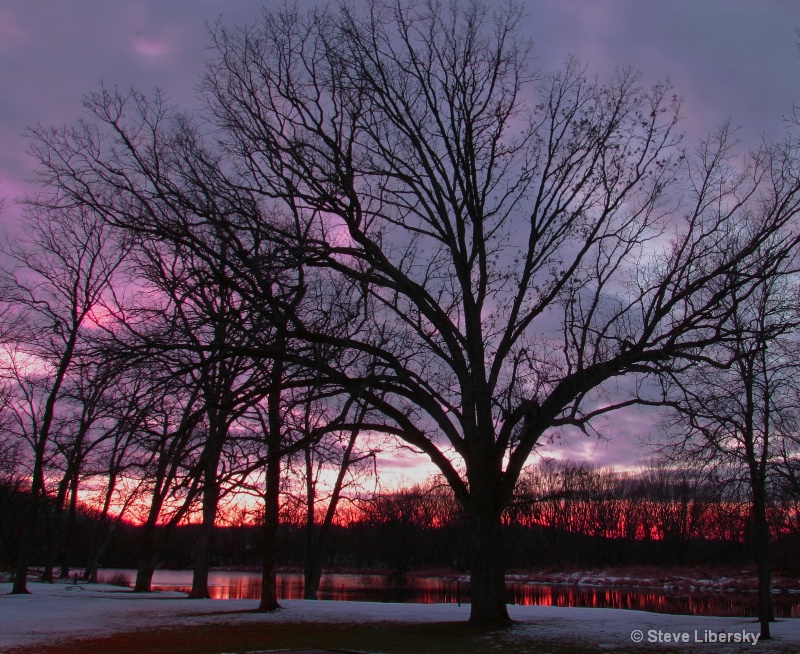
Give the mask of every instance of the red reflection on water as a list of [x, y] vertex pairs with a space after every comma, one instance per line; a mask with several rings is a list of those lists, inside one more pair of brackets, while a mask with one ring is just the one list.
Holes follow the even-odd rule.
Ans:
[[609, 588], [600, 588], [536, 584], [512, 584], [507, 589], [507, 594], [511, 596], [512, 603], [522, 605], [541, 605], [563, 607], [612, 608], [666, 612], [667, 598], [663, 593], [647, 590], [624, 590]]
[[[574, 585], [540, 584], [513, 582], [506, 585], [507, 600], [510, 604], [566, 607], [615, 608], [674, 614], [720, 616], [756, 617], [757, 613], [757, 598], [755, 593], [704, 593], [672, 592], [649, 589], [594, 587]], [[390, 577], [379, 575], [334, 574], [323, 576], [318, 596], [319, 600], [418, 603], [424, 604], [469, 602], [469, 582], [452, 579]], [[259, 599], [261, 594], [261, 578], [257, 573], [215, 572], [209, 576], [209, 590], [213, 599]], [[154, 579], [153, 588], [189, 592], [191, 585], [191, 571], [158, 571]], [[279, 599], [303, 599], [303, 576], [296, 573], [280, 573], [277, 579]], [[775, 616], [781, 618], [800, 617], [800, 595], [774, 595], [773, 600]]]
[[[757, 598], [755, 593], [705, 593], [671, 592], [648, 589], [625, 589], [559, 585], [515, 583], [507, 585], [507, 599], [510, 603], [522, 605], [540, 605], [564, 607], [613, 608], [673, 614], [692, 615], [746, 617], [755, 617], [757, 613]], [[800, 597], [788, 595], [775, 595], [773, 599], [773, 609], [777, 618], [800, 617]]]
[[[379, 575], [337, 574], [323, 576], [317, 599], [335, 601], [367, 601], [433, 604], [438, 603], [456, 603], [463, 598], [468, 602], [468, 594], [462, 591], [469, 586], [451, 579], [390, 577]], [[261, 599], [261, 577], [250, 573], [225, 573], [216, 572], [209, 576], [209, 591], [212, 599]], [[157, 590], [169, 590], [188, 593], [191, 589], [191, 573], [187, 571], [157, 571], [152, 587]], [[277, 591], [280, 599], [303, 599], [303, 576], [298, 573], [282, 573], [277, 576]]]

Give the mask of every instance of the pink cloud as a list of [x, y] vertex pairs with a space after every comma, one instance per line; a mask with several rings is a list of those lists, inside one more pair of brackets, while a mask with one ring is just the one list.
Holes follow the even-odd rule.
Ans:
[[0, 9], [0, 50], [8, 50], [10, 51], [26, 42], [31, 36], [30, 32], [20, 25], [15, 16], [8, 11]]
[[137, 36], [133, 43], [133, 49], [135, 53], [149, 59], [159, 58], [169, 54], [172, 50], [172, 46], [166, 39], [149, 38]]

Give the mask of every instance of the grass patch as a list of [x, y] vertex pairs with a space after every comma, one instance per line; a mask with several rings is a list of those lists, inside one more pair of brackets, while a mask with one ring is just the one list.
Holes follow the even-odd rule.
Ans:
[[206, 625], [135, 631], [98, 638], [82, 639], [58, 644], [11, 649], [14, 654], [75, 654], [89, 652], [93, 654], [213, 654], [299, 648], [324, 648], [386, 654], [591, 654], [607, 652], [605, 648], [536, 639], [532, 634], [531, 625], [519, 625], [506, 629], [490, 631], [471, 627], [463, 622], [427, 623], [319, 623], [262, 622], [258, 623]]

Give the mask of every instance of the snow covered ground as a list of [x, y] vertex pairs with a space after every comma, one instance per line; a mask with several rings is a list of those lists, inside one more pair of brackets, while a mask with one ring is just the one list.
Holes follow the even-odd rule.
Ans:
[[[0, 582], [0, 652], [13, 647], [148, 628], [221, 623], [233, 624], [266, 621], [312, 622], [378, 622], [382, 621], [425, 622], [467, 620], [469, 605], [440, 604], [432, 605], [290, 600], [283, 601], [284, 610], [272, 615], [242, 612], [257, 608], [254, 600], [188, 600], [183, 593], [162, 592], [145, 595], [105, 584], [91, 585], [46, 584], [31, 582], [29, 596], [10, 595], [11, 584]], [[520, 638], [534, 636], [542, 639], [584, 643], [609, 651], [657, 651], [662, 648], [692, 652], [779, 652], [800, 651], [800, 620], [787, 619], [773, 624], [773, 641], [754, 643], [759, 627], [753, 619], [663, 615], [626, 610], [569, 608], [538, 606], [508, 606], [511, 617], [519, 623], [513, 630]], [[722, 638], [735, 644], [721, 644]]]

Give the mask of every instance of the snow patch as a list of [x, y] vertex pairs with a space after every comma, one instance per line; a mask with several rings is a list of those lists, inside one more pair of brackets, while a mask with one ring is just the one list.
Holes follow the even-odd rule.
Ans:
[[[11, 584], [0, 584], [0, 651], [17, 646], [102, 635], [139, 629], [200, 624], [227, 624], [282, 621], [297, 622], [431, 622], [467, 620], [470, 607], [451, 604], [428, 605], [294, 600], [281, 601], [284, 609], [274, 614], [241, 613], [256, 609], [258, 602], [251, 600], [189, 600], [184, 593], [174, 592], [139, 593], [104, 584], [50, 584], [30, 582], [31, 595], [10, 595]], [[516, 623], [507, 635], [508, 639], [537, 639], [586, 644], [605, 649], [621, 648], [625, 652], [632, 646], [631, 634], [639, 629], [646, 637], [651, 632], [739, 632], [758, 633], [758, 625], [753, 619], [663, 615], [627, 610], [510, 605], [507, 610]], [[785, 651], [786, 645], [796, 651], [800, 646], [800, 620], [784, 620], [773, 624], [774, 641], [758, 644], [758, 652]], [[719, 651], [718, 646], [700, 644], [692, 647], [692, 652]], [[659, 648], [645, 641], [642, 645]]]

